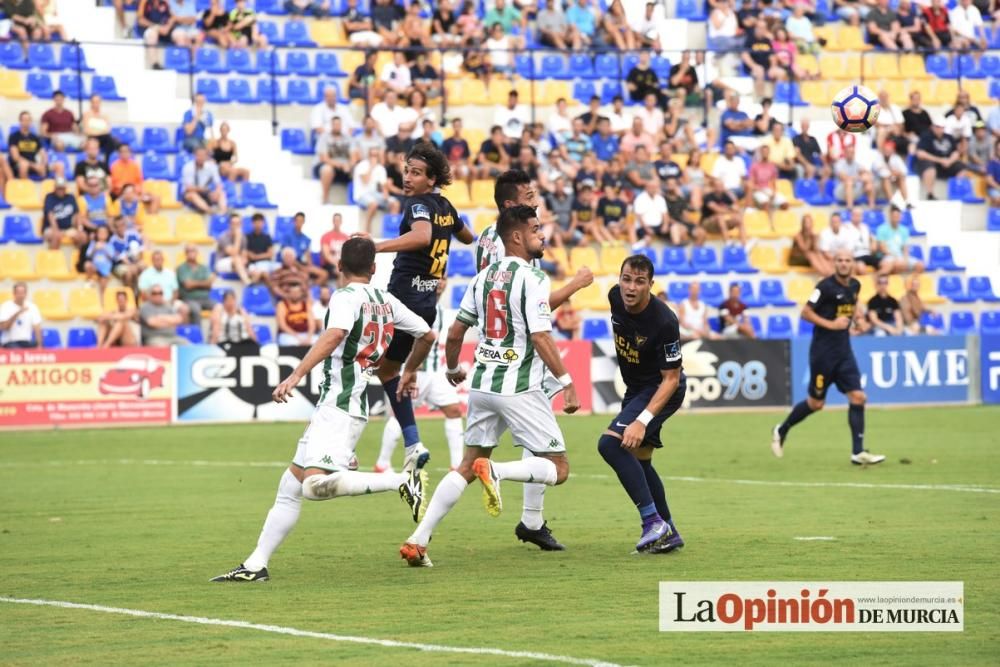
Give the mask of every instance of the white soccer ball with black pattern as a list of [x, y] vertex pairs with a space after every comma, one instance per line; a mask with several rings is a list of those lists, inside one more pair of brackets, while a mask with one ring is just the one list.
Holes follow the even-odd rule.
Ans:
[[845, 88], [836, 95], [831, 105], [831, 111], [834, 122], [842, 130], [856, 133], [865, 132], [875, 125], [880, 111], [880, 106], [876, 94], [865, 86], [853, 85]]

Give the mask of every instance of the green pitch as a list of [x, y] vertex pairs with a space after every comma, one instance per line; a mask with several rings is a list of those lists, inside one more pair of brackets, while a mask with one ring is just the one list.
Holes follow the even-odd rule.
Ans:
[[[1, 434], [0, 443], [0, 597], [56, 600], [280, 626], [318, 632], [459, 647], [491, 647], [629, 664], [862, 664], [995, 665], [1000, 655], [1000, 580], [997, 565], [1000, 494], [880, 485], [974, 485], [1000, 490], [1000, 411], [988, 408], [869, 410], [866, 442], [889, 461], [873, 469], [849, 466], [849, 435], [844, 412], [817, 414], [791, 433], [784, 460], [773, 460], [767, 445], [776, 414], [680, 415], [669, 423], [657, 467], [666, 480], [668, 498], [687, 547], [675, 555], [630, 557], [638, 532], [637, 514], [595, 449], [606, 417], [562, 417], [575, 477], [546, 494], [546, 516], [557, 537], [570, 547], [565, 553], [544, 553], [513, 538], [520, 511], [520, 485], [505, 483], [505, 512], [498, 520], [486, 516], [473, 486], [439, 529], [430, 547], [433, 569], [409, 569], [396, 551], [413, 527], [406, 506], [393, 494], [305, 504], [299, 526], [271, 561], [271, 582], [251, 585], [208, 584], [208, 579], [236, 565], [251, 551], [276, 489], [282, 462], [289, 460], [303, 426], [294, 424]], [[533, 659], [433, 652], [271, 634], [262, 631], [0, 602], [0, 662], [7, 664], [354, 664], [534, 664]], [[659, 634], [657, 582], [672, 580], [964, 580], [967, 628], [963, 634], [843, 633]], [[446, 458], [439, 421], [427, 421], [420, 428], [434, 455], [432, 485]], [[358, 449], [365, 470], [374, 460], [382, 422], [375, 421]], [[510, 460], [520, 452], [502, 446], [497, 458]], [[803, 536], [834, 536], [835, 541], [796, 541]]]

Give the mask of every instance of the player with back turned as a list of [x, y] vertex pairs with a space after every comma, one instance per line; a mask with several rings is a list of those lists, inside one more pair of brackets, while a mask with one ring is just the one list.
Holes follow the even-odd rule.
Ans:
[[[452, 236], [464, 243], [471, 243], [474, 235], [463, 223], [453, 205], [440, 194], [440, 189], [452, 183], [448, 159], [431, 143], [419, 142], [407, 154], [403, 171], [403, 187], [405, 198], [399, 237], [376, 243], [376, 252], [396, 252], [387, 290], [432, 327], [437, 314], [437, 284], [445, 275]], [[418, 468], [425, 466], [430, 454], [421, 442], [414, 415], [411, 397], [407, 394], [397, 398], [400, 368], [408, 356], [413, 344], [413, 336], [399, 332], [392, 340], [377, 373], [396, 418], [402, 430], [405, 448], [404, 467], [411, 467], [412, 460]]]
[[682, 547], [684, 543], [673, 522], [661, 479], [652, 465], [653, 452], [662, 446], [660, 432], [663, 425], [683, 404], [686, 391], [686, 379], [683, 373], [679, 326], [676, 316], [664, 302], [651, 296], [654, 268], [646, 255], [634, 255], [624, 261], [620, 270], [619, 283], [609, 291], [609, 298], [617, 359], [626, 389], [620, 410], [599, 440], [598, 449], [603, 458], [614, 470], [640, 515], [643, 530], [636, 546], [637, 552], [666, 553]]
[[834, 275], [820, 281], [803, 308], [801, 317], [815, 325], [810, 347], [810, 379], [807, 398], [795, 405], [785, 421], [773, 428], [771, 446], [773, 454], [780, 459], [783, 455], [783, 445], [790, 429], [814, 412], [824, 407], [827, 390], [832, 383], [848, 398], [848, 420], [852, 437], [852, 465], [878, 464], [885, 460], [885, 456], [870, 453], [863, 447], [866, 396], [861, 387], [861, 376], [850, 343], [850, 331], [861, 283], [852, 276], [855, 261], [849, 250], [839, 250], [834, 258]]

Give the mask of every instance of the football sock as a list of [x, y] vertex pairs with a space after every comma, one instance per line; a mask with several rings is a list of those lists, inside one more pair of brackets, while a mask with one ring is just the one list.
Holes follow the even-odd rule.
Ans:
[[657, 511], [657, 512], [664, 521], [670, 520], [671, 514], [666, 500], [664, 487], [661, 479], [652, 464], [652, 460], [638, 460], [641, 466]]
[[452, 471], [443, 477], [437, 486], [428, 505], [425, 516], [411, 536], [407, 541], [426, 547], [429, 542], [433, 531], [457, 502], [469, 484], [457, 471]]
[[380, 451], [376, 465], [381, 468], [390, 468], [393, 453], [402, 434], [402, 430], [398, 422], [395, 417], [389, 416], [384, 426]]
[[813, 411], [805, 399], [796, 404], [783, 423], [779, 427], [779, 431], [784, 438], [790, 429], [810, 415]]
[[641, 465], [632, 453], [621, 447], [621, 439], [605, 434], [600, 437], [598, 448], [599, 452], [604, 459], [615, 471], [621, 484], [628, 494], [630, 498], [639, 510], [644, 522], [650, 514], [656, 514], [655, 505]]
[[454, 469], [458, 467], [462, 460], [464, 451], [464, 429], [462, 417], [456, 418], [446, 418], [444, 421], [444, 429], [450, 457], [450, 466]]
[[331, 495], [317, 499], [322, 500], [338, 497], [364, 495], [395, 490], [409, 479], [406, 473], [372, 473], [352, 471], [337, 471], [328, 475], [318, 475], [307, 478], [302, 485], [305, 497], [315, 500], [310, 490], [311, 483], [319, 483], [332, 484], [332, 491]]
[[[544, 502], [545, 485], [536, 483], [525, 483], [523, 486], [523, 508], [521, 521], [529, 530], [539, 530], [542, 526], [544, 522], [542, 513]], [[533, 455], [529, 450], [522, 448], [523, 452], [522, 459], [532, 457]]]
[[399, 400], [396, 395], [401, 377], [397, 376], [382, 385], [393, 412], [401, 427], [405, 447], [409, 448], [421, 442], [416, 424], [411, 399], [408, 395]]
[[530, 483], [539, 483], [547, 485], [555, 485], [557, 478], [557, 469], [555, 464], [547, 458], [534, 456], [517, 461], [509, 462], [493, 462], [493, 469], [499, 479]]
[[852, 454], [860, 454], [864, 448], [863, 444], [865, 421], [865, 409], [863, 405], [850, 404], [848, 410], [848, 420], [852, 436]]
[[248, 570], [257, 571], [267, 566], [270, 557], [291, 531], [297, 522], [300, 513], [302, 496], [302, 485], [287, 468], [281, 477], [274, 505], [269, 512], [262, 528], [256, 548], [250, 556], [244, 560], [244, 565]]

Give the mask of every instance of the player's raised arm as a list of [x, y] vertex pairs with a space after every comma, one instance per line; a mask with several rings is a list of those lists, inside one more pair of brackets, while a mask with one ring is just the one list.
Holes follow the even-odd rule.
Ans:
[[445, 346], [446, 376], [450, 384], [457, 386], [465, 380], [466, 374], [459, 364], [460, 351], [468, 328], [477, 324], [478, 320], [476, 304], [476, 296], [478, 279], [474, 279], [464, 294], [457, 317], [449, 329]]
[[347, 334], [347, 330], [336, 328], [329, 328], [324, 331], [315, 342], [289, 377], [279, 384], [272, 393], [273, 400], [277, 403], [287, 403], [287, 398], [299, 383], [316, 365], [330, 357], [333, 352], [340, 344]]
[[547, 276], [536, 270], [536, 275], [525, 279], [526, 324], [532, 343], [543, 362], [565, 388], [564, 399], [564, 412], [571, 414], [577, 411], [580, 406], [572, 378], [567, 371], [551, 334], [550, 282]]
[[[430, 246], [432, 239], [432, 231], [430, 218], [413, 221], [410, 231], [394, 239], [383, 240], [375, 244], [377, 252], [405, 252], [419, 250]], [[423, 206], [417, 204], [413, 206]]]
[[551, 310], [555, 311], [560, 306], [571, 298], [573, 294], [593, 283], [594, 275], [589, 267], [581, 267], [569, 282], [560, 288], [550, 293], [549, 303]]
[[475, 239], [474, 235], [471, 229], [462, 222], [461, 218], [456, 217], [456, 225], [457, 229], [454, 234], [456, 238], [464, 244], [471, 244]]
[[386, 294], [387, 299], [393, 307], [393, 319], [396, 328], [410, 334], [414, 337], [414, 343], [401, 374], [396, 396], [401, 399], [405, 395], [412, 394], [416, 384], [416, 376], [417, 372], [426, 359], [436, 340], [437, 336], [426, 322], [403, 304], [393, 294]]

